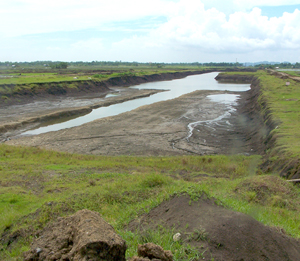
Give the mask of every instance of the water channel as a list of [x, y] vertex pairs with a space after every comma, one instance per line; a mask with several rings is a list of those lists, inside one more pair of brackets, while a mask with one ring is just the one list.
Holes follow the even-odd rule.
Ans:
[[[63, 129], [79, 126], [97, 119], [116, 115], [133, 110], [141, 106], [152, 104], [158, 102], [176, 98], [182, 95], [198, 90], [211, 90], [228, 91], [241, 92], [249, 90], [251, 84], [241, 84], [219, 83], [214, 78], [219, 74], [216, 72], [204, 74], [189, 76], [185, 78], [168, 81], [146, 83], [139, 85], [130, 87], [128, 88], [151, 89], [168, 90], [166, 91], [157, 93], [149, 97], [126, 101], [122, 103], [115, 104], [108, 107], [102, 107], [95, 109], [90, 113], [86, 115], [64, 122], [34, 129], [24, 132], [23, 135], [35, 135], [52, 131], [57, 131]], [[216, 102], [226, 103], [229, 106], [234, 105], [239, 95], [234, 94], [220, 94], [218, 95], [211, 95], [208, 98]]]

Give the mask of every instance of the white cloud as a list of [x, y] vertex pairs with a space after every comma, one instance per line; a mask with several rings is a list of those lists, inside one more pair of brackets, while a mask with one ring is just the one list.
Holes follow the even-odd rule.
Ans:
[[119, 21], [133, 20], [148, 16], [157, 16], [166, 14], [173, 4], [172, 2], [164, 0], [154, 0], [150, 1], [128, 0], [124, 1], [116, 0], [84, 0], [63, 0], [45, 0], [41, 1], [37, 0], [6, 0], [0, 11], [0, 24], [5, 26], [0, 26], [0, 34], [7, 36], [13, 36], [61, 31], [65, 31], [78, 30], [86, 28], [96, 28], [105, 23]]
[[206, 9], [213, 8], [211, 7], [216, 7], [219, 11], [223, 12], [228, 15], [238, 11], [242, 11], [243, 12], [248, 11], [255, 7], [262, 6], [276, 6], [291, 5], [295, 5], [300, 4], [300, 0], [253, 0], [249, 1], [241, 0], [228, 0], [224, 1], [216, 0], [202, 0], [200, 1], [204, 3]]
[[[201, 54], [223, 57], [227, 54], [238, 54], [244, 57], [250, 54], [263, 54], [270, 53], [270, 56], [277, 54], [287, 55], [287, 51], [295, 52], [300, 46], [300, 11], [296, 10], [292, 13], [284, 13], [282, 17], [275, 17], [269, 18], [261, 14], [261, 10], [255, 6], [271, 6], [300, 4], [300, 0], [254, 0], [250, 1], [240, 0], [182, 0], [178, 1], [158, 0], [147, 1], [135, 0], [63, 0], [5, 0], [1, 2], [0, 17], [0, 49], [5, 43], [6, 57], [22, 57], [21, 52], [27, 52], [35, 47], [39, 50], [39, 54], [35, 53], [35, 58], [40, 54], [47, 55], [51, 60], [52, 54], [55, 59], [79, 60], [120, 60], [155, 61], [155, 59], [162, 61], [177, 61], [189, 59], [198, 60]], [[52, 32], [66, 32], [91, 29], [103, 28], [116, 34], [120, 31], [132, 32], [120, 41], [122, 36], [108, 39], [106, 34], [85, 36], [79, 41], [71, 38], [66, 41], [59, 39], [54, 43], [45, 45], [33, 39], [29, 48], [30, 40], [23, 41], [24, 47], [18, 46], [15, 53], [10, 42], [17, 41], [13, 37], [31, 34], [46, 34]], [[135, 22], [160, 16], [164, 17], [166, 22], [153, 25], [150, 22], [145, 30], [129, 28], [130, 21]], [[119, 21], [118, 28], [109, 26]], [[295, 55], [293, 59], [299, 59]]]
[[225, 14], [214, 9], [205, 10], [200, 4], [200, 8], [192, 10], [189, 6], [182, 6], [181, 11], [179, 16], [175, 16], [157, 29], [152, 31], [149, 37], [135, 38], [124, 40], [118, 44], [120, 49], [122, 45], [135, 45], [137, 42], [139, 46], [168, 46], [174, 49], [179, 49], [193, 47], [200, 49], [206, 52], [225, 52], [236, 53], [260, 50], [277, 49], [277, 50], [286, 49], [295, 49], [300, 47], [300, 11], [297, 10], [292, 14], [285, 13], [281, 18], [269, 18], [261, 15], [260, 8], [254, 8], [250, 13], [238, 12], [230, 15], [227, 20]]

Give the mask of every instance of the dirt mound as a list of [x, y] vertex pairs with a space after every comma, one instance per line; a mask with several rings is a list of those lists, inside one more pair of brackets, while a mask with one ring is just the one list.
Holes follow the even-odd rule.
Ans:
[[159, 225], [174, 229], [182, 234], [182, 241], [187, 242], [197, 248], [205, 259], [224, 260], [270, 260], [274, 261], [291, 260], [299, 260], [300, 252], [300, 242], [283, 234], [272, 228], [263, 225], [251, 217], [244, 214], [232, 211], [216, 204], [213, 199], [207, 199], [203, 197], [197, 201], [192, 201], [189, 196], [183, 195], [178, 197], [174, 197], [168, 201], [166, 201], [139, 219], [139, 221], [135, 220], [129, 224], [128, 229], [132, 231], [146, 232], [150, 229], [158, 229]]
[[138, 245], [138, 257], [134, 257], [129, 260], [132, 261], [151, 261], [149, 260], [158, 261], [173, 261], [173, 256], [170, 250], [165, 250], [160, 246], [153, 243], [147, 243], [143, 245]]
[[71, 216], [64, 218], [59, 218], [57, 222], [51, 224], [42, 230], [32, 244], [30, 251], [26, 252], [24, 260], [28, 261], [49, 260], [95, 260], [120, 261], [125, 260], [126, 243], [121, 237], [116, 234], [112, 226], [105, 222], [98, 213], [87, 210], [82, 210]]

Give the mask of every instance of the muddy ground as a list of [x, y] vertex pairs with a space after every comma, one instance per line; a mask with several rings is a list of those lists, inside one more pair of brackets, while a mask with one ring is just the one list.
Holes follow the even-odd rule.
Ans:
[[[244, 129], [248, 127], [244, 116], [226, 104], [214, 102], [206, 96], [214, 94], [221, 94], [226, 92], [220, 91], [197, 91], [172, 100], [156, 103], [152, 105], [143, 106], [135, 110], [111, 117], [96, 120], [78, 127], [32, 136], [14, 136], [24, 130], [22, 126], [16, 130], [2, 133], [2, 141], [10, 137], [5, 143], [12, 145], [36, 146], [44, 148], [75, 153], [102, 155], [141, 155], [145, 156], [195, 154], [251, 154], [256, 153], [256, 148], [246, 140]], [[41, 102], [37, 110], [37, 103], [20, 106], [11, 106], [0, 109], [1, 121], [8, 124], [27, 118], [39, 117], [43, 114], [52, 114], [64, 110], [72, 110], [79, 105], [85, 104], [84, 108], [96, 106], [88, 103], [96, 103], [98, 107], [108, 101], [100, 98], [92, 99], [86, 99], [72, 98], [61, 101], [52, 101], [52, 105]], [[138, 91], [127, 88], [118, 88], [113, 91], [120, 91], [120, 96], [107, 98], [113, 103], [117, 102], [122, 99], [131, 99], [137, 96], [148, 94], [149, 90]], [[203, 122], [195, 126], [190, 136], [188, 124], [199, 121]], [[213, 120], [227, 112], [228, 115], [215, 123]], [[27, 124], [26, 128], [39, 124], [37, 123]], [[244, 103], [241, 98], [240, 104]], [[232, 92], [227, 93], [238, 94]], [[56, 106], [61, 103], [61, 106]]]

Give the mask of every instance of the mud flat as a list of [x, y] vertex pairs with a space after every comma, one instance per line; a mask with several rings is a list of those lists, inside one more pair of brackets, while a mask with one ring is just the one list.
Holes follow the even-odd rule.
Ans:
[[235, 111], [218, 121], [214, 129], [204, 124], [196, 126], [191, 136], [188, 127], [190, 123], [201, 121], [208, 122], [213, 120], [231, 109], [225, 104], [217, 103], [207, 97], [210, 95], [223, 94], [225, 92], [217, 91], [197, 91], [175, 99], [141, 107], [135, 110], [121, 114], [117, 116], [100, 119], [80, 126], [55, 132], [51, 132], [33, 136], [27, 136], [5, 142], [8, 144], [14, 145], [37, 146], [49, 149], [74, 153], [92, 154], [99, 155], [153, 155], [212, 154], [231, 154], [240, 153], [249, 154], [256, 153], [256, 148], [250, 146], [252, 144], [246, 144], [243, 130], [242, 121]]
[[74, 97], [70, 96], [66, 97], [57, 96], [49, 97], [45, 99], [41, 99], [28, 103], [20, 105], [19, 104], [0, 107], [0, 117], [1, 121], [0, 126], [0, 140], [4, 140], [8, 138], [13, 137], [29, 129], [45, 124], [51, 124], [72, 119], [89, 113], [95, 108], [104, 107], [130, 100], [150, 96], [160, 91], [156, 90], [140, 90], [123, 87], [119, 87], [107, 92], [102, 92], [83, 95], [82, 97]]
[[[134, 110], [116, 116], [95, 120], [80, 126], [33, 136], [23, 136], [6, 141], [7, 144], [13, 145], [36, 146], [65, 152], [101, 155], [145, 155], [149, 156], [195, 154], [199, 155], [210, 154], [242, 154], [249, 155], [263, 152], [259, 139], [255, 133], [249, 133], [249, 127], [253, 125], [253, 121], [249, 120], [249, 116], [243, 108], [247, 99], [249, 100], [249, 94], [225, 91], [202, 91], [187, 94], [175, 99], [144, 106]], [[143, 95], [150, 95], [155, 90], [133, 90], [123, 87], [123, 93], [118, 97], [112, 97], [112, 101], [105, 102], [117, 102], [126, 99], [131, 99]], [[217, 95], [241, 95], [234, 107], [225, 103], [218, 102], [213, 99]], [[84, 112], [97, 105], [91, 105], [78, 109]], [[238, 81], [249, 82], [253, 78], [246, 78]], [[18, 130], [4, 134], [17, 134]], [[261, 127], [258, 120], [255, 127]], [[34, 113], [38, 113], [35, 109]]]
[[[127, 76], [115, 77], [102, 81], [83, 81], [39, 83], [27, 86], [26, 84], [15, 84], [1, 85], [2, 89], [10, 92], [0, 93], [0, 103], [0, 141], [10, 136], [16, 136], [20, 131], [9, 132], [13, 130], [20, 130], [22, 132], [27, 129], [38, 126], [42, 122], [62, 118], [66, 119], [86, 114], [99, 107], [108, 106], [130, 100], [149, 96], [159, 91], [157, 90], [142, 90], [138, 91], [125, 87], [137, 85], [144, 83], [159, 81], [165, 81], [183, 78], [190, 75], [201, 74], [210, 72], [209, 70], [201, 71], [187, 71], [139, 76]], [[118, 97], [111, 97], [108, 99], [103, 99], [106, 95], [111, 93], [117, 93], [122, 94]], [[2, 100], [3, 96], [9, 99]], [[71, 89], [67, 86], [73, 86]]]

